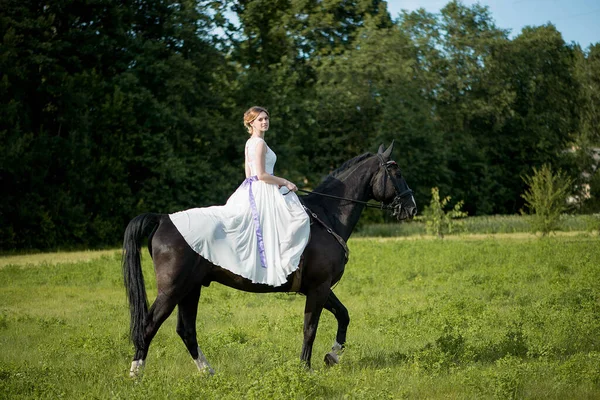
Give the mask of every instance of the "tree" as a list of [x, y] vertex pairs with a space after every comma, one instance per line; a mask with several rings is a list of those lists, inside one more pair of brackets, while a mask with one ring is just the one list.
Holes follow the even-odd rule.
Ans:
[[432, 112], [443, 139], [447, 171], [452, 171], [451, 180], [447, 183], [458, 196], [465, 199], [466, 207], [471, 214], [494, 212], [496, 202], [493, 194], [498, 192], [499, 186], [490, 175], [490, 166], [485, 144], [488, 137], [493, 137], [510, 111], [511, 93], [499, 76], [494, 75], [490, 66], [495, 53], [508, 42], [507, 32], [495, 26], [488, 8], [478, 5], [467, 7], [458, 1], [451, 1], [437, 14], [427, 13], [423, 10], [403, 14], [399, 21], [402, 29], [408, 33], [417, 46], [415, 56], [418, 76], [422, 77], [424, 94], [432, 103]]
[[337, 163], [365, 151], [365, 143], [388, 143], [395, 140], [397, 150], [395, 156], [416, 192], [417, 203], [424, 201], [431, 195], [424, 189], [435, 184], [442, 185], [449, 182], [448, 172], [445, 168], [445, 147], [433, 114], [434, 105], [422, 92], [423, 80], [415, 64], [415, 47], [406, 34], [397, 27], [383, 29], [367, 24], [357, 35], [355, 49], [338, 56], [331, 57], [318, 68], [317, 96], [321, 103], [315, 113], [320, 126], [328, 128], [315, 141], [313, 162], [320, 163], [325, 166], [333, 160]]
[[[106, 2], [98, 2], [88, 7], [80, 2], [56, 2], [42, 5], [37, 2], [5, 0], [1, 16], [2, 31], [7, 33], [1, 49], [2, 90], [1, 149], [6, 156], [0, 168], [4, 189], [11, 195], [2, 201], [2, 229], [10, 230], [9, 240], [2, 245], [23, 247], [28, 246], [45, 248], [68, 242], [84, 243], [90, 231], [100, 231], [105, 222], [96, 217], [103, 214], [95, 207], [103, 201], [94, 202], [93, 193], [97, 193], [100, 198], [105, 192], [94, 187], [124, 172], [117, 153], [115, 163], [108, 162], [101, 166], [92, 157], [101, 154], [105, 161], [114, 153], [101, 151], [95, 146], [94, 123], [101, 118], [94, 117], [110, 88], [105, 79], [116, 70], [127, 67], [127, 57], [120, 49], [127, 48], [130, 40], [120, 29], [130, 16], [127, 8], [110, 7]], [[127, 188], [115, 181], [110, 194], [110, 204], [117, 204], [127, 197]], [[105, 177], [99, 182], [96, 178], [96, 171], [101, 169]]]
[[378, 0], [330, 1], [279, 0], [274, 2], [257, 0], [237, 2], [233, 7], [239, 18], [241, 39], [234, 42], [231, 59], [237, 64], [240, 73], [236, 82], [237, 94], [236, 103], [247, 107], [257, 103], [267, 107], [272, 113], [272, 128], [269, 134], [269, 143], [277, 150], [281, 160], [277, 166], [279, 172], [297, 181], [300, 186], [313, 186], [317, 184], [325, 173], [356, 153], [338, 149], [340, 126], [344, 125], [342, 113], [331, 113], [332, 106], [338, 99], [320, 96], [319, 87], [320, 71], [328, 69], [330, 59], [351, 52], [360, 27], [370, 23], [380, 26], [392, 24], [383, 2]]
[[522, 196], [525, 201], [526, 206], [534, 216], [532, 224], [532, 228], [534, 232], [540, 231], [544, 237], [557, 228], [560, 215], [568, 208], [566, 201], [571, 191], [573, 181], [560, 170], [555, 173], [549, 164], [545, 164], [539, 170], [533, 167], [533, 175], [522, 177], [528, 188]]
[[577, 130], [577, 96], [580, 84], [574, 79], [574, 55], [573, 48], [566, 45], [560, 33], [551, 25], [534, 28], [525, 28], [521, 34], [510, 43], [505, 52], [497, 57], [497, 71], [516, 94], [511, 105], [512, 113], [505, 121], [495, 138], [487, 147], [493, 159], [499, 160], [496, 174], [499, 185], [505, 188], [504, 195], [499, 201], [504, 205], [505, 212], [510, 212], [522, 207], [522, 203], [515, 200], [517, 193], [522, 193], [523, 188], [515, 177], [524, 175], [532, 167], [551, 162], [573, 172], [569, 154], [565, 151], [571, 146], [574, 134]]
[[579, 107], [577, 114], [579, 129], [575, 136], [573, 149], [577, 167], [582, 174], [578, 174], [576, 182], [579, 190], [579, 198], [582, 200], [580, 204], [583, 211], [600, 212], [600, 77], [600, 44], [590, 45], [586, 52], [576, 48], [576, 65], [575, 72], [577, 80], [580, 84]]
[[[1, 48], [0, 67], [3, 73], [0, 93], [2, 97], [1, 150], [7, 155], [0, 166], [3, 186], [11, 195], [1, 201], [3, 246], [47, 248], [63, 244], [113, 244], [118, 241], [127, 220], [140, 211], [168, 211], [221, 198], [222, 192], [231, 191], [235, 184], [228, 178], [229, 187], [216, 189], [210, 180], [222, 176], [216, 162], [198, 157], [207, 147], [205, 138], [220, 138], [213, 132], [220, 118], [209, 118], [219, 111], [213, 76], [226, 67], [207, 35], [209, 23], [191, 0], [168, 4], [160, 0], [130, 0], [124, 3], [101, 0], [91, 3], [75, 0], [41, 5], [37, 2], [5, 0], [0, 20], [6, 36]], [[214, 140], [209, 147], [214, 158], [222, 159], [222, 141]]]

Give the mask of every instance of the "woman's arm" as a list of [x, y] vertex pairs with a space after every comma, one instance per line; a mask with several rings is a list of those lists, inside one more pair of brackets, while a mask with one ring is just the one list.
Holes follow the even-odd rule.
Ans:
[[265, 142], [261, 140], [257, 144], [255, 148], [257, 159], [257, 163], [256, 167], [257, 173], [257, 178], [262, 181], [266, 183], [273, 184], [280, 186], [285, 186], [291, 191], [296, 191], [297, 189], [296, 185], [283, 178], [279, 177], [269, 174], [265, 171], [265, 164], [266, 150], [267, 150]]

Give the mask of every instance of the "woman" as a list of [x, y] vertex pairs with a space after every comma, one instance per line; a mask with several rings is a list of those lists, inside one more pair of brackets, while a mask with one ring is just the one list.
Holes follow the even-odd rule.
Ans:
[[227, 201], [225, 205], [194, 209], [170, 214], [170, 218], [191, 248], [212, 263], [254, 282], [275, 286], [284, 285], [287, 276], [297, 269], [303, 251], [308, 241], [310, 228], [309, 218], [295, 193], [297, 186], [285, 179], [273, 175], [276, 155], [268, 146], [264, 139], [265, 132], [269, 129], [269, 114], [266, 108], [255, 106], [244, 112], [244, 124], [250, 135], [245, 147], [245, 165], [246, 179]]

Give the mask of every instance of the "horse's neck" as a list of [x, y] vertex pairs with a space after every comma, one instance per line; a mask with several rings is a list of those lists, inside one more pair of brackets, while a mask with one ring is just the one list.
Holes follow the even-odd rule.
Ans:
[[[332, 229], [345, 240], [348, 240], [358, 221], [362, 212], [365, 208], [363, 204], [352, 203], [346, 200], [332, 199], [325, 199], [323, 202], [323, 207], [326, 214], [332, 225]], [[369, 198], [369, 184], [373, 174], [363, 168], [357, 169], [350, 171], [346, 174], [342, 174], [336, 184], [336, 189], [333, 194], [339, 197], [366, 202]]]

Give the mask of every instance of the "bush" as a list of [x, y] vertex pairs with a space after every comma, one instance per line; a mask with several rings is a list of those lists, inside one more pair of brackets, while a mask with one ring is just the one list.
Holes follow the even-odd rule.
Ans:
[[566, 201], [569, 194], [573, 181], [564, 174], [560, 169], [554, 173], [549, 165], [545, 164], [538, 170], [533, 168], [534, 174], [531, 176], [526, 176], [522, 178], [529, 188], [521, 196], [526, 201], [526, 206], [533, 215], [531, 226], [534, 232], [541, 231], [544, 236], [557, 229], [560, 216], [568, 207]]
[[444, 234], [451, 233], [455, 229], [457, 224], [452, 220], [455, 218], [467, 217], [467, 213], [461, 210], [464, 202], [460, 201], [455, 205], [453, 209], [447, 212], [444, 209], [450, 200], [451, 196], [447, 196], [440, 201], [439, 190], [436, 186], [432, 190], [432, 198], [429, 205], [424, 212], [424, 217], [426, 224], [427, 233], [436, 235], [440, 238], [444, 238]]

